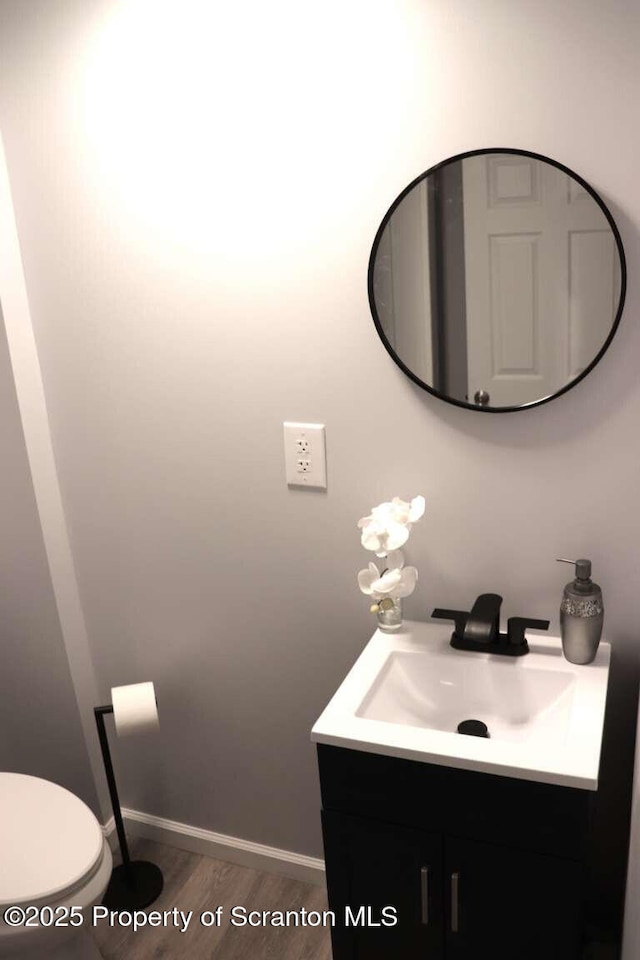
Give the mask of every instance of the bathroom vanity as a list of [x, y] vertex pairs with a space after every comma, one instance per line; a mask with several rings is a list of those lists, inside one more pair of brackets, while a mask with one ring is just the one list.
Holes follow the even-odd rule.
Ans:
[[[399, 634], [375, 634], [312, 730], [317, 745], [322, 795], [322, 816], [329, 903], [337, 918], [332, 934], [334, 960], [470, 958], [570, 960], [581, 956], [589, 869], [590, 822], [597, 781], [611, 648], [603, 643], [594, 664], [580, 668], [563, 660], [558, 638], [529, 636], [530, 654], [517, 660], [450, 649], [448, 629], [437, 623], [407, 623]], [[487, 723], [489, 739], [456, 734], [458, 721], [473, 718]]]

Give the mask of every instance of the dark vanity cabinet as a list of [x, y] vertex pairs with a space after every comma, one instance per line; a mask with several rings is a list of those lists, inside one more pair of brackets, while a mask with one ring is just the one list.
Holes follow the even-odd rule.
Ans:
[[587, 791], [416, 762], [319, 744], [318, 749], [323, 806], [322, 817], [329, 903], [337, 918], [331, 934], [334, 960], [484, 960], [570, 960], [581, 957], [583, 917], [587, 886], [589, 821], [593, 794]]

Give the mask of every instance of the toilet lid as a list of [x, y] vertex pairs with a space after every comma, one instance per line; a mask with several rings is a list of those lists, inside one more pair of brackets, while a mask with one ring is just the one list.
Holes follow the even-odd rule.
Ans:
[[79, 884], [101, 859], [103, 850], [103, 834], [95, 816], [85, 803], [65, 788], [46, 780], [21, 774], [0, 772], [0, 891], [0, 907], [15, 904], [47, 903]]

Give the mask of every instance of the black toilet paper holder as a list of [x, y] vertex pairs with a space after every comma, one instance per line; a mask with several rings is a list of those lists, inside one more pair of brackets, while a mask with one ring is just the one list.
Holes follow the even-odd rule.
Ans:
[[117, 833], [122, 859], [122, 863], [114, 868], [102, 902], [108, 909], [116, 911], [144, 909], [156, 900], [163, 888], [163, 876], [159, 867], [149, 861], [131, 860], [124, 827], [104, 718], [108, 714], [113, 714], [113, 704], [94, 707], [94, 712]]

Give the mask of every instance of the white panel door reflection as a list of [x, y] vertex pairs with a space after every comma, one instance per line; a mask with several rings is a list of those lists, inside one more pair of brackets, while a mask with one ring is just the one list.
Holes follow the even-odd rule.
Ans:
[[465, 158], [463, 165], [464, 231], [468, 378], [468, 399], [472, 404], [477, 390], [489, 393], [489, 406], [523, 405], [554, 394], [583, 371], [597, 355], [610, 333], [620, 295], [620, 270], [614, 237], [605, 215], [579, 183], [555, 167], [525, 155], [491, 154]]

